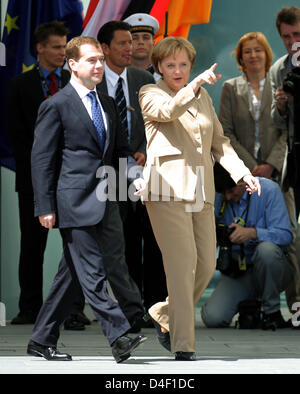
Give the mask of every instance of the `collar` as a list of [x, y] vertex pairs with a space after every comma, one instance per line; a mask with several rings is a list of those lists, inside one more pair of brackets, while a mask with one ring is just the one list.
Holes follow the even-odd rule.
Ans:
[[125, 82], [127, 81], [127, 69], [126, 67], [120, 75], [111, 70], [105, 61], [105, 76], [107, 81], [108, 79], [113, 87], [115, 87], [117, 84], [120, 76], [121, 77], [122, 77]]
[[[39, 64], [40, 65], [38, 65], [45, 79], [47, 79], [50, 73], [49, 71], [44, 68]], [[52, 72], [60, 79], [61, 77], [62, 68], [60, 67], [57, 68], [57, 69]]]
[[88, 95], [91, 91], [95, 91], [97, 95], [96, 87], [92, 90], [91, 90], [77, 82], [74, 78], [74, 77], [71, 76], [70, 82], [80, 97], [80, 99], [82, 99]]
[[177, 94], [172, 90], [171, 90], [162, 77], [157, 83], [157, 86], [167, 93], [172, 97], [173, 97]]
[[235, 204], [240, 204], [242, 202], [247, 202], [248, 198], [249, 198], [248, 195], [248, 191], [245, 190], [244, 194], [243, 195], [240, 200]]

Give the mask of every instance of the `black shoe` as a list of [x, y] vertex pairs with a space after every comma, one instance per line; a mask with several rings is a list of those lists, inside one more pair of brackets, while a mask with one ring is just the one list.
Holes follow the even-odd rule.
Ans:
[[23, 311], [25, 312], [20, 312], [16, 317], [11, 320], [11, 324], [15, 325], [28, 324], [34, 324], [37, 316], [37, 314], [30, 311]]
[[83, 312], [80, 312], [76, 313], [76, 315], [77, 321], [81, 322], [85, 325], [91, 325], [91, 322]]
[[283, 318], [280, 311], [279, 311], [269, 314], [264, 314], [263, 320], [262, 323], [262, 329], [265, 330], [270, 330], [274, 331], [277, 329], [290, 327], [290, 326], [289, 322], [286, 322]]
[[121, 363], [127, 359], [131, 356], [131, 352], [135, 349], [143, 342], [147, 339], [144, 335], [140, 335], [134, 338], [131, 338], [127, 336], [122, 336], [120, 337], [113, 343], [112, 348], [112, 353], [117, 363]]
[[157, 336], [159, 342], [164, 348], [170, 352], [171, 352], [171, 350], [170, 337], [169, 332], [163, 333], [161, 330], [161, 326], [155, 320], [151, 318], [152, 321], [155, 328], [156, 328]]
[[178, 361], [195, 361], [196, 359], [196, 354], [193, 352], [180, 352], [180, 351], [175, 353], [175, 360]]
[[80, 331], [85, 330], [85, 326], [83, 322], [79, 321], [76, 314], [72, 314], [65, 320], [64, 324], [64, 328], [65, 330], [69, 330]]
[[72, 360], [72, 359], [71, 355], [67, 354], [63, 354], [57, 351], [55, 347], [45, 346], [37, 343], [31, 340], [30, 341], [27, 348], [27, 353], [28, 355], [32, 355], [36, 357], [42, 357], [49, 361], [68, 361]]

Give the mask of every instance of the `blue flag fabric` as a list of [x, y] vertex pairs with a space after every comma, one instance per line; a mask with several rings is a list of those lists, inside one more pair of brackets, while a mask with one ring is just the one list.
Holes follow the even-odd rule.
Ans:
[[15, 170], [15, 164], [13, 156], [13, 151], [6, 132], [8, 119], [6, 119], [6, 108], [5, 104], [7, 91], [7, 83], [9, 79], [23, 72], [25, 72], [33, 68], [37, 62], [35, 50], [32, 39], [35, 28], [42, 23], [56, 20], [63, 21], [70, 31], [68, 40], [73, 37], [81, 35], [82, 31], [83, 17], [83, 6], [81, 0], [9, 0], [7, 9], [2, 38], [2, 42], [5, 46], [6, 50], [6, 66], [0, 66], [0, 127], [0, 165], [10, 169]]

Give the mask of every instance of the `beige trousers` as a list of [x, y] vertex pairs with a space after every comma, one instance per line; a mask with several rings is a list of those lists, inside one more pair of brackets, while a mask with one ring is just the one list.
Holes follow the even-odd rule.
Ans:
[[166, 301], [156, 304], [152, 309], [155, 314], [154, 318], [165, 328], [170, 331], [171, 349], [173, 353], [178, 351], [195, 352], [195, 333], [194, 308], [215, 272], [216, 260], [216, 239], [215, 230], [214, 207], [206, 202], [202, 211], [198, 212], [186, 212], [186, 205], [182, 202], [157, 202], [149, 201], [145, 203], [156, 239], [162, 254], [169, 296]]

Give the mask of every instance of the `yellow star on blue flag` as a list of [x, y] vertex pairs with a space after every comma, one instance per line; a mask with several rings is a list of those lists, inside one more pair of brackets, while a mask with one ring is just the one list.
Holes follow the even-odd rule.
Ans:
[[[15, 165], [12, 146], [8, 139], [6, 131], [6, 101], [8, 80], [19, 74], [32, 70], [37, 63], [37, 57], [33, 42], [33, 34], [37, 26], [54, 20], [63, 21], [70, 31], [68, 37], [68, 41], [75, 36], [80, 36], [82, 32], [83, 16], [83, 6], [81, 0], [8, 0], [5, 22], [3, 26], [2, 43], [2, 47], [5, 47], [5, 67], [1, 67], [0, 80], [0, 142], [0, 165], [10, 169], [15, 170]], [[4, 63], [2, 54], [0, 51], [0, 64]]]
[[20, 16], [11, 17], [7, 12], [6, 19], [4, 25], [7, 29], [8, 34], [10, 34], [11, 30], [14, 29], [18, 30], [20, 29], [19, 26], [17, 26], [16, 22], [19, 17]]

